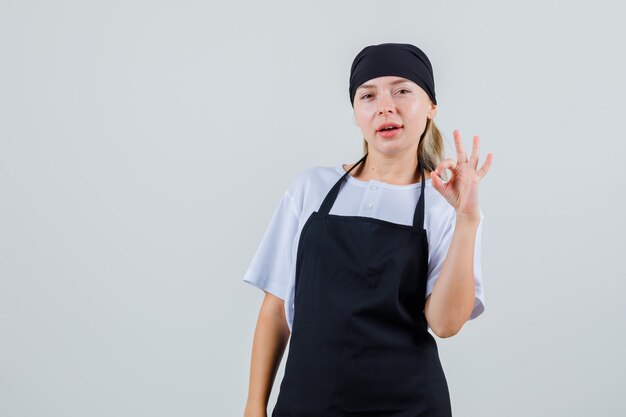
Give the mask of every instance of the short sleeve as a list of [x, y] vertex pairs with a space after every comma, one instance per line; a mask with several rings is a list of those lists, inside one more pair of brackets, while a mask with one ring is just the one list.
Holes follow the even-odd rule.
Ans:
[[244, 276], [242, 280], [285, 300], [287, 293], [289, 280], [292, 268], [292, 246], [298, 229], [299, 217], [292, 198], [287, 190], [283, 195], [273, 214], [268, 226]]
[[[431, 253], [429, 261], [429, 269], [427, 281], [426, 296], [430, 294], [440, 273], [451, 242], [455, 227], [456, 221], [456, 213], [452, 209], [452, 214], [445, 223], [444, 230], [440, 240], [434, 243], [434, 247], [430, 248]], [[481, 209], [480, 216], [480, 222], [477, 229], [474, 252], [474, 271], [475, 293], [475, 300], [474, 307], [470, 316], [471, 321], [483, 313], [485, 309], [485, 300], [482, 276], [481, 255], [482, 229], [484, 217]]]

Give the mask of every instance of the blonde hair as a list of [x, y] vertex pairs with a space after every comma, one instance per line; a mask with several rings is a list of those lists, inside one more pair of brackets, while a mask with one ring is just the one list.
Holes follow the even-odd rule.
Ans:
[[[444, 143], [443, 136], [432, 118], [428, 118], [426, 127], [420, 139], [420, 140], [417, 152], [418, 159], [420, 159], [423, 165], [425, 171], [433, 171], [437, 165], [444, 157]], [[363, 154], [368, 153], [368, 146], [367, 141], [363, 138]], [[445, 177], [445, 173], [442, 173], [442, 177]]]

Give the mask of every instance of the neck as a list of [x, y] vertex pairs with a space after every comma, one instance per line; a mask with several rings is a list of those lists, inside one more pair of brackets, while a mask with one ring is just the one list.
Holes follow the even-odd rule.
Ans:
[[[387, 155], [370, 151], [365, 161], [352, 172], [353, 176], [364, 181], [375, 180], [396, 185], [407, 185], [416, 183], [421, 181], [420, 173], [417, 167], [417, 154], [414, 152], [395, 155]], [[426, 179], [430, 178], [430, 174], [425, 169], [425, 175]], [[351, 164], [348, 169], [353, 165]]]

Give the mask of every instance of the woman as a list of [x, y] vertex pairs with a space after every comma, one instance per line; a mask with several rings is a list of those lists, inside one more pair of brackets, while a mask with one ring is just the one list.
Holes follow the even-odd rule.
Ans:
[[[390, 43], [368, 46], [356, 56], [352, 65], [349, 90], [356, 123], [364, 136], [364, 155], [356, 164], [310, 168], [299, 174], [286, 190], [244, 279], [266, 292], [254, 337], [248, 400], [244, 416], [266, 416], [267, 403], [276, 372], [289, 338], [289, 354], [272, 417], [381, 416], [397, 417], [452, 416], [449, 393], [434, 337], [428, 331], [429, 327], [440, 338], [456, 334], [467, 320], [475, 318], [485, 310], [480, 267], [480, 234], [483, 215], [478, 204], [478, 183], [486, 174], [494, 156], [488, 154], [482, 168], [478, 169], [479, 139], [475, 135], [471, 156], [467, 157], [458, 131], [454, 131], [457, 159], [442, 159], [443, 139], [433, 121], [437, 111], [432, 66], [423, 51], [413, 45]], [[440, 178], [446, 168], [453, 174], [446, 183]]]

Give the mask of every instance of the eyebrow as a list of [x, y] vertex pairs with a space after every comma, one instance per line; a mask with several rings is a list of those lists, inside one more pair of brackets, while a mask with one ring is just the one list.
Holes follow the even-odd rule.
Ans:
[[[409, 80], [402, 79], [398, 79], [390, 83], [391, 85], [395, 85], [407, 82], [409, 82]], [[370, 88], [374, 88], [377, 86], [370, 84], [365, 84], [363, 85], [362, 85], [356, 90]]]

